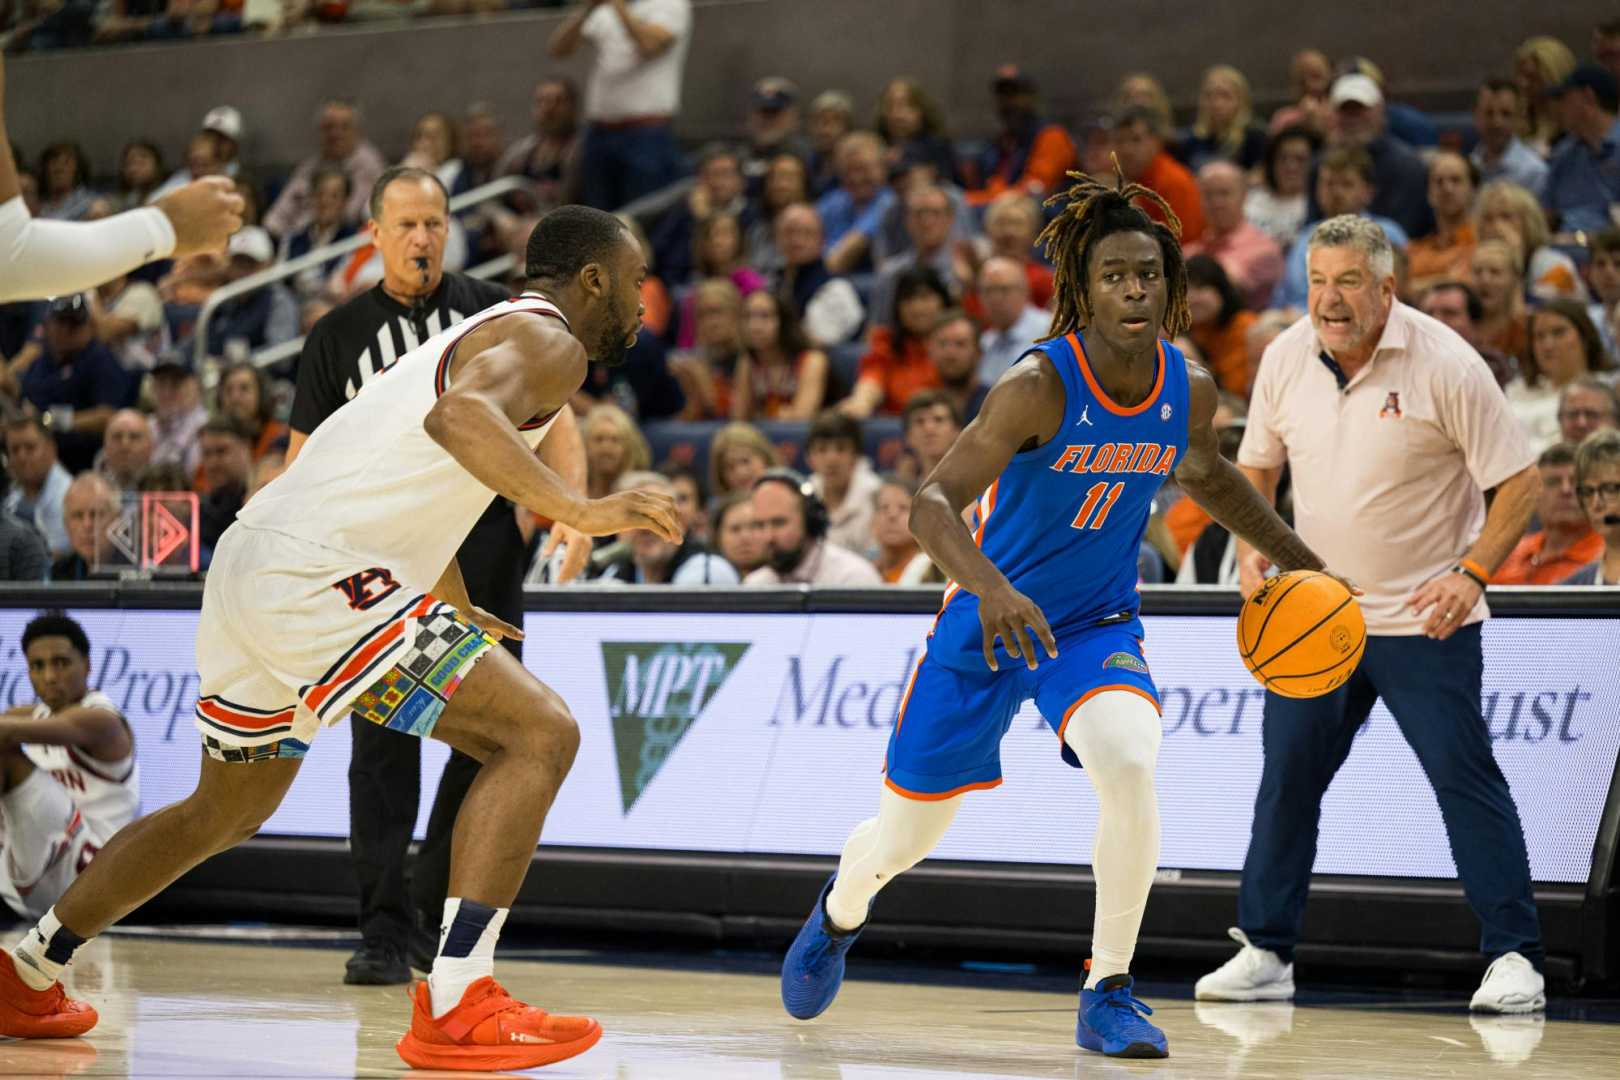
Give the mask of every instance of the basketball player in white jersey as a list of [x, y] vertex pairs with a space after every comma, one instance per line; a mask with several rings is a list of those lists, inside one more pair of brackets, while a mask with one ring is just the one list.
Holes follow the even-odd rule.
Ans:
[[78, 622], [60, 614], [45, 614], [31, 621], [22, 632], [22, 645], [37, 703], [14, 708], [0, 717], [0, 897], [15, 912], [37, 918], [44, 915], [113, 834], [136, 817], [139, 810], [139, 779], [133, 734], [115, 704], [103, 693], [89, 690], [89, 642]]
[[198, 633], [199, 701], [196, 720], [206, 749], [196, 792], [122, 831], [10, 956], [0, 953], [0, 1035], [75, 1036], [95, 1025], [94, 1009], [66, 997], [57, 978], [75, 949], [205, 858], [249, 838], [280, 803], [319, 727], [345, 717], [439, 739], [483, 762], [458, 815], [440, 945], [429, 981], [416, 986], [412, 1024], [397, 1049], [412, 1067], [492, 1071], [528, 1068], [574, 1056], [597, 1042], [602, 1028], [590, 1018], [555, 1016], [512, 999], [492, 977], [494, 942], [534, 853], [543, 819], [572, 762], [580, 734], [565, 704], [492, 639], [520, 632], [472, 607], [462, 585], [454, 554], [494, 494], [592, 536], [644, 528], [677, 543], [683, 534], [672, 498], [635, 490], [592, 501], [569, 489], [534, 453], [554, 417], [581, 386], [589, 361], [619, 363], [638, 328], [645, 263], [637, 240], [610, 214], [570, 205], [542, 218], [527, 243], [528, 291], [428, 340], [378, 377], [316, 429], [287, 471], [259, 492], [221, 539], [208, 576]]

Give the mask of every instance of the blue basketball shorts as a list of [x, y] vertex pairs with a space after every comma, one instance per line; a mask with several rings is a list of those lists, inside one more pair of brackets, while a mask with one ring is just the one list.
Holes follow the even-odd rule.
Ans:
[[1058, 738], [1063, 761], [1078, 768], [1081, 764], [1062, 739], [1066, 723], [1082, 704], [1100, 692], [1118, 690], [1137, 694], [1160, 706], [1157, 690], [1143, 656], [1142, 643], [1130, 626], [1092, 627], [1058, 639], [1058, 657], [1051, 660], [1039, 646], [1039, 666], [1032, 672], [1022, 662], [1002, 660], [1001, 671], [990, 671], [980, 657], [975, 671], [947, 667], [926, 653], [915, 670], [902, 700], [886, 754], [886, 785], [903, 796], [923, 800], [941, 800], [967, 791], [994, 787], [1003, 782], [999, 746], [1022, 704], [1031, 698]]

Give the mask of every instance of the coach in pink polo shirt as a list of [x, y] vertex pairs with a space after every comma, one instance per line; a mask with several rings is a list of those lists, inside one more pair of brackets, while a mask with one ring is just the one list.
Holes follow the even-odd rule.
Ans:
[[[1261, 492], [1274, 495], [1285, 462], [1292, 468], [1296, 531], [1328, 563], [1360, 585], [1369, 636], [1363, 661], [1345, 685], [1320, 699], [1294, 700], [1267, 693], [1263, 721], [1264, 763], [1239, 898], [1240, 954], [1198, 983], [1196, 997], [1217, 1000], [1285, 1000], [1293, 996], [1292, 953], [1300, 931], [1313, 862], [1322, 797], [1376, 701], [1382, 698], [1435, 789], [1464, 893], [1482, 925], [1482, 950], [1490, 964], [1471, 1005], [1480, 1012], [1529, 1012], [1544, 1008], [1543, 950], [1521, 823], [1507, 784], [1494, 758], [1480, 703], [1485, 581], [1517, 544], [1536, 502], [1536, 462], [1489, 370], [1475, 350], [1446, 325], [1394, 299], [1393, 252], [1384, 231], [1370, 219], [1345, 214], [1320, 223], [1308, 239], [1309, 314], [1275, 339], [1262, 356], [1237, 464]], [[1254, 590], [1268, 565], [1257, 553], [1239, 545], [1239, 571], [1245, 596]], [[1483, 492], [1496, 491], [1487, 511]]]

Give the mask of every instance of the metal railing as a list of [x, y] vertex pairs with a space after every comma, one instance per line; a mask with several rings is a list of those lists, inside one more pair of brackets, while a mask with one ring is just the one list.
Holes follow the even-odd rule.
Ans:
[[[317, 267], [371, 243], [369, 234], [362, 232], [344, 240], [323, 246], [295, 259], [281, 262], [217, 289], [209, 295], [200, 308], [194, 331], [194, 365], [199, 374], [205, 371], [209, 323], [219, 307], [232, 300], [294, 276], [312, 267]], [[450, 212], [455, 213], [530, 187], [524, 177], [503, 177], [454, 197], [449, 202]], [[305, 338], [301, 335], [294, 340], [259, 350], [250, 359], [262, 368], [298, 354]], [[510, 255], [504, 255], [471, 268], [466, 273], [474, 277], [492, 277], [508, 271], [516, 260]]]

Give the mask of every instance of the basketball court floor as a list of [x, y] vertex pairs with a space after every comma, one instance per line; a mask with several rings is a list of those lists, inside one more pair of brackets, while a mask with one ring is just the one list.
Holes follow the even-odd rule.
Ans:
[[[515, 994], [554, 1009], [595, 1014], [607, 1030], [601, 1044], [579, 1057], [529, 1074], [571, 1080], [907, 1080], [920, 1077], [985, 1078], [1087, 1077], [1226, 1078], [1552, 1078], [1572, 1080], [1620, 1076], [1620, 1009], [1576, 1001], [1560, 1004], [1551, 1018], [1470, 1018], [1457, 995], [1308, 995], [1300, 1005], [1221, 1006], [1193, 1003], [1186, 984], [1143, 988], [1171, 1040], [1172, 1058], [1158, 1062], [1118, 1062], [1084, 1053], [1073, 1047], [1074, 997], [1058, 989], [1027, 989], [1031, 980], [959, 972], [939, 978], [881, 959], [859, 959], [836, 1006], [816, 1022], [796, 1023], [782, 1014], [770, 958], [759, 953], [662, 959], [553, 949], [502, 951], [496, 973]], [[0, 1044], [0, 1077], [309, 1078], [476, 1075], [410, 1072], [392, 1048], [409, 1016], [403, 988], [349, 988], [340, 984], [347, 943], [335, 932], [302, 932], [300, 946], [241, 931], [242, 942], [135, 933], [108, 934], [83, 950], [75, 963], [74, 987], [101, 1012], [102, 1022], [86, 1040]]]

